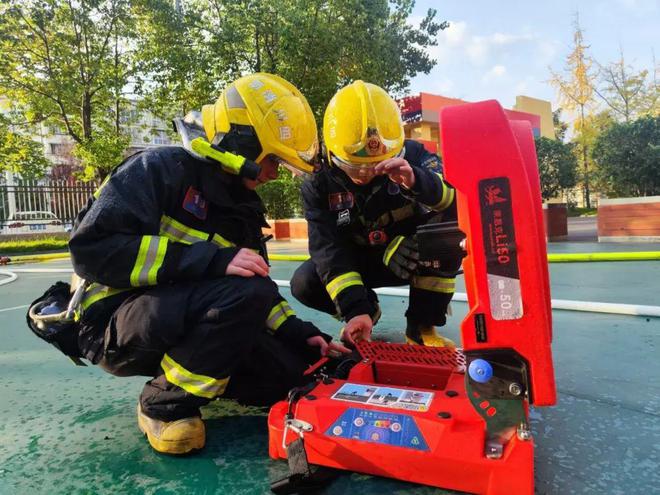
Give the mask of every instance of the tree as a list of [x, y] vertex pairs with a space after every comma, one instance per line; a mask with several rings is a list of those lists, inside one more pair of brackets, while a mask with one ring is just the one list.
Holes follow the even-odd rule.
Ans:
[[576, 130], [579, 136], [578, 145], [582, 163], [582, 179], [584, 200], [587, 208], [591, 208], [590, 195], [588, 149], [584, 133], [586, 118], [594, 101], [594, 84], [595, 76], [592, 70], [592, 61], [587, 53], [589, 46], [584, 43], [583, 31], [580, 26], [578, 15], [576, 14], [574, 23], [573, 48], [567, 59], [564, 71], [567, 75], [563, 76], [552, 71], [551, 83], [557, 88], [562, 105], [566, 110], [578, 112], [578, 119], [576, 123]]
[[293, 176], [289, 171], [281, 171], [279, 178], [262, 185], [258, 189], [259, 195], [264, 203], [268, 218], [273, 219], [281, 219], [290, 218], [301, 216], [303, 212], [302, 199], [300, 190], [302, 182], [301, 178]]
[[658, 99], [658, 86], [655, 77], [648, 81], [649, 70], [636, 71], [625, 62], [623, 51], [621, 49], [619, 60], [606, 66], [598, 66], [602, 85], [601, 89], [595, 88], [595, 92], [606, 104], [617, 119], [628, 122], [642, 115], [657, 114], [660, 106]]
[[575, 186], [577, 178], [577, 160], [573, 150], [573, 145], [564, 143], [560, 140], [556, 140], [540, 137], [535, 140], [539, 171], [542, 197], [545, 201], [559, 196], [562, 192]]
[[556, 109], [558, 110], [553, 111], [553, 123], [555, 135], [557, 140], [564, 142], [567, 130], [569, 125], [561, 120], [561, 109]]
[[435, 63], [427, 52], [427, 48], [436, 44], [438, 32], [449, 24], [436, 22], [436, 10], [430, 10], [417, 27], [407, 24], [414, 4], [413, 0], [362, 0], [280, 0], [274, 3], [263, 0], [190, 0], [173, 4], [165, 0], [146, 0], [137, 18], [141, 35], [138, 50], [143, 77], [137, 87], [155, 113], [166, 119], [213, 101], [227, 82], [249, 72], [264, 71], [278, 74], [289, 80], [304, 93], [317, 117], [321, 117], [326, 104], [338, 88], [355, 79], [361, 78], [382, 86], [395, 94], [404, 92], [413, 76], [420, 72], [428, 73]]
[[26, 111], [32, 124], [43, 121], [49, 124], [60, 125], [77, 145], [89, 148], [97, 134], [110, 133], [119, 134], [120, 114], [125, 88], [132, 71], [130, 48], [133, 31], [129, 0], [7, 0], [0, 5], [0, 58], [3, 62], [3, 69], [0, 73], [0, 92], [12, 100], [16, 106]]
[[597, 138], [593, 150], [593, 156], [598, 165], [600, 178], [607, 187], [608, 192], [617, 196], [643, 196], [660, 195], [660, 117], [646, 116], [628, 123], [616, 123]]
[[0, 115], [0, 172], [9, 171], [20, 175], [26, 179], [34, 179], [42, 177], [49, 165], [49, 163], [44, 154], [44, 147], [42, 143], [34, 140], [30, 137], [15, 131], [7, 118]]

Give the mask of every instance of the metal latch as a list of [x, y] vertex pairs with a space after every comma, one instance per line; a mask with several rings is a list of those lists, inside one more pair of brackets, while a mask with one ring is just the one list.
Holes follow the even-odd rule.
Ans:
[[310, 432], [313, 430], [313, 426], [311, 424], [301, 420], [292, 417], [285, 419], [284, 424], [284, 428], [282, 440], [282, 445], [283, 449], [286, 449], [286, 440], [287, 432], [289, 429], [298, 434], [302, 440], [305, 432]]

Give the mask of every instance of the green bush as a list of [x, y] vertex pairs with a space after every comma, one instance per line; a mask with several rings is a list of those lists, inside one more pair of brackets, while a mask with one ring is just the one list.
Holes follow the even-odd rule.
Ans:
[[25, 240], [25, 241], [18, 240], [8, 241], [0, 241], [0, 255], [22, 254], [46, 251], [66, 251], [68, 248], [68, 240], [50, 237], [49, 238]]
[[281, 176], [277, 179], [260, 186], [257, 190], [261, 198], [265, 205], [268, 218], [273, 219], [282, 219], [300, 217], [303, 215], [303, 209], [300, 189], [303, 181], [301, 177], [294, 177], [288, 172], [281, 171]]

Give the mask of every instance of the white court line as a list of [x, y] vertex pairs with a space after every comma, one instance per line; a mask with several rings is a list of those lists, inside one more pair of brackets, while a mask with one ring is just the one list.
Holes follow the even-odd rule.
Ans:
[[1, 270], [0, 271], [0, 275], [4, 275], [8, 277], [7, 278], [0, 280], [0, 286], [11, 283], [17, 279], [17, 277], [13, 271]]
[[3, 312], [12, 311], [14, 310], [27, 308], [30, 306], [28, 305], [22, 305], [20, 306], [12, 307], [8, 308], [0, 309], [0, 313]]

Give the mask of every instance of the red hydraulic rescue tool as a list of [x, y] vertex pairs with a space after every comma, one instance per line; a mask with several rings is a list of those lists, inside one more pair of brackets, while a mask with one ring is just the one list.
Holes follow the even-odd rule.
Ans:
[[428, 250], [466, 250], [463, 266], [470, 310], [461, 325], [463, 350], [361, 341], [352, 360], [322, 360], [309, 375], [316, 378], [306, 387], [292, 391], [288, 400], [275, 404], [269, 414], [269, 452], [272, 458], [288, 458], [292, 475], [272, 485], [274, 493], [296, 493], [323, 481], [313, 465], [371, 474], [471, 493], [494, 495], [524, 495], [534, 493], [533, 440], [528, 421], [528, 406], [551, 406], [556, 400], [551, 348], [552, 337], [550, 295], [538, 172], [531, 128], [527, 122], [509, 121], [496, 100], [445, 108], [441, 115], [445, 177], [457, 190], [458, 224], [422, 226], [418, 230], [421, 259], [429, 258]]

